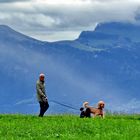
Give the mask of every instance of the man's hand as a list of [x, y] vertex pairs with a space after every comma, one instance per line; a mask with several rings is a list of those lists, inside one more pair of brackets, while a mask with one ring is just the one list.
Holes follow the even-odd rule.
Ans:
[[48, 102], [48, 101], [47, 97], [44, 97], [42, 98], [43, 102]]
[[41, 96], [42, 98], [46, 98], [46, 97], [42, 92]]

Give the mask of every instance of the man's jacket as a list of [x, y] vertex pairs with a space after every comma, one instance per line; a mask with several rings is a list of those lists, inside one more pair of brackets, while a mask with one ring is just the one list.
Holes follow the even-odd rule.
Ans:
[[43, 99], [47, 97], [45, 91], [45, 86], [44, 82], [43, 82], [39, 80], [38, 80], [36, 84], [37, 96], [38, 101], [41, 102], [39, 101], [43, 102]]

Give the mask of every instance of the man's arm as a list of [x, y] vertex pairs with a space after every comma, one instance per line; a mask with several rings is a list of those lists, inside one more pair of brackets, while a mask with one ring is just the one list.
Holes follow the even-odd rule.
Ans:
[[42, 97], [46, 97], [44, 93], [42, 91], [39, 85], [39, 83], [37, 83], [36, 87], [39, 95]]

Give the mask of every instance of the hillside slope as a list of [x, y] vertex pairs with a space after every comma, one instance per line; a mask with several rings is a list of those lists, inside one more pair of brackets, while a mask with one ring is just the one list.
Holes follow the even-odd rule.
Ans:
[[[39, 108], [36, 98], [35, 84], [40, 72], [44, 72], [46, 75], [46, 87], [50, 103], [50, 107], [47, 113], [78, 113], [77, 111], [84, 101], [89, 101], [91, 105], [95, 105], [100, 100], [104, 100], [106, 103], [106, 109], [114, 111], [120, 111], [132, 113], [136, 113], [140, 112], [140, 97], [139, 93], [140, 89], [139, 85], [140, 73], [140, 41], [138, 37], [139, 32], [137, 31], [140, 27], [136, 25], [117, 23], [105, 23], [100, 25], [93, 31], [83, 31], [77, 40], [71, 41], [63, 41], [50, 43], [37, 40], [34, 39], [17, 32], [7, 26], [0, 25], [0, 77], [0, 93], [1, 97], [0, 99], [1, 113], [37, 113]], [[77, 110], [68, 109], [50, 101], [54, 100], [71, 106], [77, 108]], [[122, 28], [125, 30], [117, 30]], [[132, 32], [133, 36], [130, 36]]]

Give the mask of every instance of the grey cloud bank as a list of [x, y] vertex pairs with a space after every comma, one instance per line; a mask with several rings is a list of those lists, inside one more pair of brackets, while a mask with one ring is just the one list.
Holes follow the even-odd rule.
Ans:
[[7, 3], [18, 2], [22, 2], [31, 1], [29, 0], [0, 0], [0, 3]]
[[130, 1], [132, 0], [122, 0], [124, 1], [116, 0], [75, 0], [77, 1], [71, 0], [66, 1], [62, 0], [30, 0], [22, 1], [14, 0], [10, 1], [0, 1], [0, 24], [4, 24], [8, 25], [16, 30], [21, 32], [25, 34], [41, 40], [46, 40], [51, 41], [67, 39], [73, 39], [77, 38], [81, 31], [86, 30], [94, 30], [95, 26], [99, 23], [104, 22], [116, 21], [127, 22], [138, 23], [138, 17], [140, 9], [140, 1], [138, 0]]

